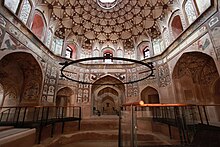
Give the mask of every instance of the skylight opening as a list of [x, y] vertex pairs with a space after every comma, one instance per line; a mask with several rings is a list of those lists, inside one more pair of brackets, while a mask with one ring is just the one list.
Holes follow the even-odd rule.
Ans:
[[99, 0], [103, 3], [112, 3], [116, 1], [117, 0]]
[[108, 9], [106, 10], [114, 8], [118, 2], [118, 0], [97, 0], [98, 5], [102, 8], [104, 9]]

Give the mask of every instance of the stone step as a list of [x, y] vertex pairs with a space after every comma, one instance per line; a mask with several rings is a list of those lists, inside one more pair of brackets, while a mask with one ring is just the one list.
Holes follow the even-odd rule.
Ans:
[[69, 144], [64, 145], [61, 147], [118, 147], [118, 141], [112, 140], [101, 140], [103, 141], [97, 140], [89, 140], [81, 142], [76, 142]]
[[84, 130], [82, 131], [87, 130], [118, 130], [119, 124], [118, 125], [118, 120], [82, 120], [81, 123], [81, 130]]
[[0, 126], [0, 132], [6, 130], [8, 130], [14, 128], [14, 126]]
[[36, 130], [34, 129], [15, 128], [10, 128], [12, 129], [5, 130], [0, 132], [0, 146], [2, 147], [6, 147], [23, 146], [21, 147], [29, 146], [33, 146], [35, 143]]

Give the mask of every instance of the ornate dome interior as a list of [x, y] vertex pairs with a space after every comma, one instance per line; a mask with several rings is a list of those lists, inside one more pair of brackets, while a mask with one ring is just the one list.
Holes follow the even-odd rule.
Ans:
[[122, 43], [125, 48], [133, 47], [135, 43], [140, 42], [144, 40], [150, 40], [159, 37], [161, 34], [162, 27], [161, 23], [168, 13], [174, 5], [174, 0], [108, 0], [110, 1], [102, 0], [43, 0], [42, 7], [45, 9], [47, 9], [51, 16], [49, 21], [52, 22], [56, 26], [55, 31], [55, 35], [63, 39], [73, 38], [84, 48], [91, 49], [94, 45], [94, 43], [105, 44], [107, 43], [112, 44], [117, 44]]

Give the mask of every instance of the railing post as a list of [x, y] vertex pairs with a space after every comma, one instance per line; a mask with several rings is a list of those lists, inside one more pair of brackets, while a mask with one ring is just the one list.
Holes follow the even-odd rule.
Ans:
[[43, 122], [44, 110], [44, 106], [42, 109], [41, 117], [40, 124], [39, 128], [40, 126], [39, 130], [38, 143], [39, 145], [41, 140], [41, 135], [43, 127]]
[[62, 135], [64, 132], [64, 124], [65, 126], [64, 117], [63, 119], [64, 115], [64, 107], [62, 107]]
[[14, 123], [17, 111], [17, 107], [15, 107], [15, 111], [13, 119], [13, 123]]
[[134, 114], [133, 109], [133, 105], [130, 106], [131, 112], [131, 136], [130, 143], [131, 147], [134, 147], [134, 120], [133, 119], [134, 115], [133, 112]]
[[39, 120], [40, 108], [36, 108], [37, 112], [37, 118], [36, 122]]
[[34, 108], [33, 119], [33, 123], [35, 119], [36, 107]]
[[49, 107], [47, 107], [47, 111], [45, 124], [47, 124], [48, 119], [49, 115]]
[[52, 122], [51, 131], [51, 139], [53, 137], [55, 124], [53, 123]]
[[44, 106], [42, 109], [41, 120], [41, 125], [44, 118]]
[[121, 142], [121, 138], [122, 140], [121, 135], [121, 118], [122, 120], [121, 115], [121, 109], [119, 109], [119, 124], [118, 137], [118, 147], [122, 147]]
[[22, 126], [23, 126], [25, 120], [27, 107], [25, 107], [24, 116], [23, 115]]
[[201, 113], [200, 108], [201, 107], [197, 106], [198, 110], [201, 123], [202, 125], [203, 123], [203, 121]]
[[3, 113], [4, 115], [3, 111], [1, 114], [0, 121], [1, 123], [3, 115]]
[[185, 113], [185, 107], [181, 107], [182, 119], [181, 117], [182, 122], [181, 125], [182, 123], [182, 128], [184, 140], [184, 143], [189, 143], [189, 139], [188, 135], [186, 122]]
[[175, 121], [178, 128], [181, 142], [182, 146], [183, 144], [183, 139], [181, 125], [180, 117], [179, 114], [180, 116], [179, 112], [179, 108], [178, 107], [174, 107]]
[[17, 127], [18, 123], [20, 114], [21, 107], [19, 107], [18, 116], [17, 115], [16, 125]]
[[6, 121], [7, 123], [10, 113], [11, 109], [9, 109], [9, 113], [7, 115]]
[[172, 138], [172, 133], [170, 124], [168, 124], [169, 134], [171, 140]]
[[206, 121], [207, 125], [209, 125], [209, 123], [206, 111], [205, 106], [203, 106], [203, 109]]
[[81, 124], [80, 125], [81, 121], [81, 107], [79, 107], [79, 119], [78, 130], [80, 130]]

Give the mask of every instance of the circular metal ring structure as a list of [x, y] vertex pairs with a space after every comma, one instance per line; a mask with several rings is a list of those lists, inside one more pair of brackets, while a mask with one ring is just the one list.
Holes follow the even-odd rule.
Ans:
[[[88, 58], [85, 58], [72, 61], [68, 62], [67, 61], [63, 63], [61, 63], [59, 64], [64, 66], [61, 69], [61, 77], [63, 77], [74, 82], [80, 83], [81, 84], [98, 85], [116, 85], [131, 84], [147, 79], [149, 77], [150, 77], [154, 76], [153, 71], [154, 71], [154, 67], [152, 62], [144, 63], [144, 62], [132, 59], [117, 57], [92, 57]], [[64, 69], [69, 66], [74, 64], [86, 61], [99, 60], [104, 60], [106, 59], [117, 60], [126, 61], [135, 63], [146, 66], [146, 67], [150, 69], [146, 72], [150, 72], [146, 77], [136, 80], [126, 82], [118, 83], [113, 83], [115, 84], [109, 83], [97, 84], [95, 83], [87, 82], [76, 80], [73, 79], [67, 76], [63, 73]]]

